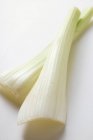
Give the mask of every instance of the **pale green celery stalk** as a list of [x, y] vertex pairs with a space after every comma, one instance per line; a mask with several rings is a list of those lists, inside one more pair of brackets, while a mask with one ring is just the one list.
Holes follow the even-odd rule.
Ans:
[[[24, 65], [13, 70], [12, 71], [1, 74], [0, 79], [0, 90], [3, 94], [4, 95], [12, 101], [17, 104], [19, 104], [21, 105], [29, 91], [30, 91], [38, 77], [40, 73], [46, 58], [48, 53], [49, 48], [52, 47], [52, 43], [51, 43], [37, 56]], [[84, 11], [81, 15], [79, 20], [77, 24], [77, 28], [76, 28], [74, 40], [75, 40], [79, 37], [89, 24], [90, 22], [90, 20], [93, 15], [93, 8], [89, 8], [89, 9]]]
[[18, 116], [18, 122], [19, 124], [27, 122], [33, 123], [31, 124], [39, 125], [39, 129], [42, 129], [43, 133], [44, 131], [44, 130], [51, 134], [55, 133], [58, 130], [63, 128], [66, 120], [66, 87], [67, 71], [67, 67], [69, 54], [71, 46], [75, 33], [76, 26], [79, 18], [80, 13], [78, 9], [77, 8], [73, 8], [67, 17], [62, 28], [60, 33], [58, 35], [54, 41], [51, 48], [49, 49], [49, 53], [46, 60], [39, 77], [34, 86], [26, 98], [23, 104], [20, 109]]
[[26, 64], [11, 71], [7, 73], [8, 72], [1, 74], [0, 81], [0, 91], [9, 99], [14, 103], [17, 105], [23, 104], [22, 103], [24, 100], [27, 94], [30, 90], [34, 83], [38, 77], [42, 68], [44, 62], [47, 56], [47, 54], [50, 46], [51, 46], [49, 43], [48, 47], [47, 47], [37, 56], [33, 59], [31, 60]]

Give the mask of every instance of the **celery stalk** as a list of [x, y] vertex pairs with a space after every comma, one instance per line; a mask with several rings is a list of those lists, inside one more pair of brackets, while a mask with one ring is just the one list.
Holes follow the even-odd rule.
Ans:
[[39, 75], [42, 68], [44, 62], [47, 56], [48, 50], [50, 46], [49, 44], [48, 48], [47, 46], [44, 51], [43, 51], [37, 56], [33, 59], [31, 60], [26, 64], [7, 73], [5, 73], [1, 74], [0, 79], [0, 90], [5, 96], [6, 97], [14, 103], [16, 104], [14, 105], [21, 105], [24, 100], [27, 94], [33, 86]]
[[54, 41], [52, 45], [53, 46], [49, 48], [49, 52], [46, 60], [39, 77], [34, 86], [26, 98], [23, 104], [20, 109], [18, 116], [18, 122], [19, 124], [27, 122], [29, 122], [36, 125], [36, 123], [39, 125], [43, 132], [45, 129], [46, 132], [46, 126], [48, 131], [50, 130], [50, 134], [54, 132], [60, 128], [62, 129], [65, 123], [66, 119], [66, 87], [67, 71], [67, 67], [69, 54], [71, 46], [74, 36], [77, 23], [79, 18], [80, 12], [77, 8], [73, 8], [67, 17], [64, 23], [64, 25]]

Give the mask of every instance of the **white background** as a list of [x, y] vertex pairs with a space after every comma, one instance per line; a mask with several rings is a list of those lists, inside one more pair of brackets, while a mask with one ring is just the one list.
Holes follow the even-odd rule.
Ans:
[[[93, 0], [0, 0], [0, 72], [8, 70], [21, 64], [33, 57], [45, 47], [46, 47], [49, 42], [54, 38], [64, 18], [68, 11], [71, 7], [76, 6], [82, 10], [86, 7], [93, 6]], [[93, 27], [90, 27], [82, 36], [72, 48], [70, 55], [68, 78], [67, 87], [67, 121], [65, 129], [60, 139], [61, 140], [93, 140]], [[24, 126], [17, 126], [17, 117], [18, 109], [14, 108], [13, 106], [0, 95], [0, 140], [29, 140], [24, 137]]]

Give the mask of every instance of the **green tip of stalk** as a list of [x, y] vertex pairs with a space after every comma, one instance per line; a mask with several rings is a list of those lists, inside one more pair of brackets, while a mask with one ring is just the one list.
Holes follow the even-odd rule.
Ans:
[[84, 10], [86, 11], [82, 12], [82, 13], [78, 22], [77, 25], [76, 33], [75, 40], [79, 37], [80, 37], [80, 36], [89, 26], [91, 22], [91, 20], [93, 16], [93, 7], [89, 8]]

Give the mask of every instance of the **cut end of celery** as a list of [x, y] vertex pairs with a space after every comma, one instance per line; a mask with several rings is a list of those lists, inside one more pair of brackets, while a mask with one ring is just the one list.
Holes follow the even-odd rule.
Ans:
[[20, 106], [20, 102], [19, 102], [17, 97], [15, 96], [14, 92], [4, 81], [4, 80], [2, 76], [0, 76], [0, 92], [5, 98], [10, 100], [11, 102], [12, 103], [17, 106]]
[[[26, 123], [27, 121], [30, 127], [30, 130], [32, 128], [31, 132], [32, 130], [34, 134], [35, 132], [35, 136], [37, 132], [37, 136], [38, 134], [41, 135], [39, 134], [43, 135], [41, 134], [46, 135], [48, 135], [46, 134], [50, 135], [54, 134], [53, 135], [56, 133], [60, 133], [63, 129], [65, 125], [64, 121], [63, 123], [59, 121], [47, 118], [36, 118], [32, 119], [31, 121], [31, 118], [28, 122], [28, 120], [23, 122]], [[18, 124], [24, 123], [22, 122], [24, 121], [20, 122], [22, 121], [18, 121]]]

